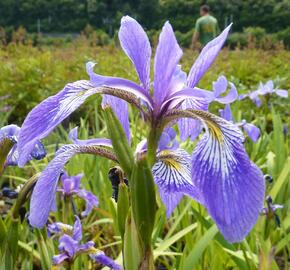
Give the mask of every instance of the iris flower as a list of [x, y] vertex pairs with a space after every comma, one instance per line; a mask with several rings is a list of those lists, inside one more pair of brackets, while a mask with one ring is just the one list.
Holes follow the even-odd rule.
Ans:
[[[257, 142], [260, 136], [260, 129], [253, 124], [249, 123], [244, 119], [240, 121], [242, 122], [235, 123], [238, 127], [242, 128], [242, 129], [248, 136], [253, 142]], [[230, 106], [228, 103], [223, 110], [222, 108], [220, 111], [221, 118], [222, 117], [227, 120], [230, 121], [234, 122]]]
[[60, 252], [60, 254], [53, 256], [53, 263], [56, 265], [62, 264], [65, 261], [71, 261], [75, 259], [79, 254], [84, 253], [89, 254], [91, 259], [95, 261], [111, 268], [115, 270], [119, 270], [122, 268], [117, 264], [110, 258], [106, 256], [103, 252], [95, 249], [94, 246], [95, 245], [93, 241], [89, 241], [84, 244], [79, 243], [82, 239], [82, 228], [80, 219], [75, 215], [76, 220], [73, 227], [69, 225], [61, 223], [57, 223], [51, 224], [48, 229], [50, 233], [57, 233], [62, 235], [59, 239], [59, 244], [58, 248]]
[[262, 103], [261, 104], [261, 100], [259, 96], [270, 95], [275, 94], [281, 97], [286, 98], [288, 97], [288, 91], [283, 89], [278, 89], [274, 88], [274, 84], [272, 80], [268, 80], [264, 85], [261, 81], [259, 84], [259, 85], [258, 89], [247, 94], [244, 94], [240, 95], [239, 99], [241, 100], [247, 97], [248, 97], [255, 103], [257, 107], [260, 107]]
[[80, 181], [83, 176], [83, 174], [79, 174], [75, 176], [70, 176], [65, 172], [64, 171], [60, 178], [62, 186], [59, 188], [57, 188], [57, 191], [62, 193], [63, 196], [71, 196], [75, 195], [85, 200], [86, 202], [86, 209], [81, 214], [82, 216], [86, 216], [90, 213], [93, 208], [93, 207], [97, 207], [99, 202], [98, 201], [97, 197], [92, 193], [86, 190], [81, 188], [80, 183]]
[[[212, 98], [211, 92], [197, 88], [197, 84], [216, 58], [226, 39], [231, 26], [227, 27], [220, 35], [206, 45], [196, 60], [187, 77], [178, 64], [182, 56], [182, 51], [178, 44], [169, 21], [165, 23], [160, 34], [154, 60], [154, 76], [152, 82], [150, 78], [150, 70], [151, 48], [147, 35], [139, 23], [131, 17], [125, 16], [121, 21], [119, 36], [121, 46], [134, 65], [140, 82], [138, 83], [122, 78], [99, 75], [93, 72], [94, 65], [91, 61], [87, 65], [87, 71], [89, 79], [67, 84], [59, 93], [46, 99], [32, 110], [28, 115], [21, 128], [18, 149], [20, 154], [19, 165], [24, 166], [35, 141], [46, 137], [52, 130], [81, 105], [90, 96], [94, 94], [105, 94], [103, 104], [110, 105], [118, 117], [125, 130], [129, 141], [131, 136], [129, 126], [127, 101], [138, 108], [149, 127], [147, 156], [153, 167], [153, 172], [162, 197], [170, 213], [183, 193], [192, 197], [204, 205], [226, 239], [231, 242], [241, 241], [249, 232], [255, 223], [263, 206], [264, 193], [265, 189], [262, 172], [249, 158], [243, 146], [244, 137], [238, 127], [231, 122], [207, 112], [208, 103]], [[106, 143], [104, 149], [104, 139], [99, 139], [97, 146], [92, 144], [86, 145], [74, 144], [62, 147], [56, 156], [49, 164], [40, 177], [34, 189], [31, 201], [30, 221], [37, 227], [43, 226], [47, 220], [48, 214], [47, 208], [52, 204], [51, 194], [55, 192], [57, 178], [64, 164], [76, 153], [92, 152], [93, 147], [102, 155], [115, 160], [114, 156]], [[193, 119], [201, 122], [205, 128], [205, 132], [197, 144], [191, 156], [181, 149], [167, 150], [163, 153], [158, 151], [158, 142], [164, 128], [174, 124], [181, 118]], [[189, 125], [179, 133], [190, 132], [196, 127]], [[44, 208], [39, 211], [40, 205], [44, 206], [42, 201], [46, 203]], [[152, 160], [153, 156], [156, 161], [154, 166]], [[165, 198], [170, 193], [172, 197]]]
[[[0, 144], [5, 139], [7, 139], [14, 143], [14, 144], [7, 156], [5, 162], [4, 167], [11, 166], [17, 166], [18, 164], [18, 160], [19, 154], [17, 149], [17, 145], [19, 133], [20, 131], [20, 127], [16, 126], [18, 125], [8, 125], [1, 128], [0, 131]], [[46, 152], [42, 143], [38, 140], [36, 140], [29, 154], [28, 155], [28, 160], [34, 159], [38, 160], [42, 159], [46, 156]]]

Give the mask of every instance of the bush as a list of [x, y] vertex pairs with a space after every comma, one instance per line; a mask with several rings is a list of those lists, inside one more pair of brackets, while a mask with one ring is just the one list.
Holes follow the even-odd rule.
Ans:
[[285, 47], [290, 48], [290, 26], [285, 29], [281, 31], [277, 32], [276, 37], [278, 40], [283, 41], [283, 42], [285, 46]]
[[192, 37], [193, 33], [194, 30], [190, 31], [189, 31], [185, 33], [182, 33], [178, 31], [175, 32], [176, 37], [179, 43], [182, 47], [188, 47], [186, 48], [190, 47], [192, 41]]

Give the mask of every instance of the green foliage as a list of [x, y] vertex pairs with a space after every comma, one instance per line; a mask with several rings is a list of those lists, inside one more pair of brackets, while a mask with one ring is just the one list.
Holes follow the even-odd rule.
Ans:
[[282, 40], [287, 48], [290, 48], [290, 27], [287, 27], [287, 28], [278, 32], [277, 32], [276, 36], [278, 40]]
[[[156, 203], [160, 206], [156, 214], [152, 240], [156, 268], [165, 269], [258, 269], [287, 269], [290, 237], [289, 199], [290, 187], [290, 155], [289, 134], [285, 130], [290, 124], [289, 114], [290, 110], [289, 100], [273, 96], [262, 98], [263, 104], [259, 109], [248, 99], [233, 104], [232, 109], [236, 122], [244, 119], [257, 125], [261, 130], [262, 136], [255, 145], [246, 138], [245, 146], [252, 159], [262, 169], [264, 174], [271, 174], [274, 178], [273, 183], [267, 183], [266, 195], [271, 195], [276, 203], [284, 204], [284, 208], [277, 211], [282, 225], [278, 228], [272, 220], [268, 221], [262, 214], [253, 230], [242, 243], [228, 244], [216, 229], [203, 206], [189, 198], [184, 198], [170, 218], [166, 218], [164, 209], [159, 198]], [[44, 98], [57, 92], [68, 82], [86, 78], [84, 65], [87, 60], [97, 60], [96, 73], [125, 77], [137, 81], [136, 75], [130, 62], [120, 50], [109, 47], [93, 47], [82, 39], [69, 46], [33, 48], [28, 45], [12, 44], [0, 51], [0, 59], [4, 64], [0, 66], [0, 96], [6, 98], [1, 101], [1, 108], [8, 104], [12, 105], [12, 110], [3, 119], [1, 124], [16, 122], [20, 125], [29, 110]], [[97, 247], [119, 262], [122, 262], [118, 207], [111, 198], [112, 190], [108, 177], [108, 170], [116, 164], [94, 156], [80, 155], [74, 157], [65, 167], [71, 176], [83, 172], [82, 186], [96, 194], [100, 201], [99, 208], [95, 208], [89, 216], [82, 219], [84, 242], [93, 239]], [[240, 94], [256, 89], [260, 80], [274, 79], [276, 85], [284, 89], [290, 89], [289, 67], [290, 55], [286, 50], [266, 51], [254, 49], [231, 51], [223, 50], [215, 62], [203, 78], [198, 86], [210, 90], [215, 79], [222, 74], [235, 83]], [[24, 169], [7, 168], [0, 180], [13, 187], [24, 182], [31, 176], [41, 172], [54, 155], [56, 147], [69, 142], [67, 132], [76, 125], [80, 125], [79, 134], [81, 139], [108, 136], [100, 106], [100, 98], [93, 97], [71, 117], [71, 125], [66, 121], [44, 140], [48, 153], [47, 158], [41, 161], [31, 161]], [[52, 254], [58, 254], [57, 241], [53, 238], [47, 238], [45, 231], [32, 231], [25, 220], [19, 224], [18, 239], [10, 241], [14, 246], [6, 251], [7, 258], [5, 263], [11, 263], [11, 250], [18, 246], [16, 261], [18, 269], [45, 269], [50, 267]], [[138, 244], [139, 238], [136, 232], [136, 225], [129, 214], [127, 218], [128, 228], [136, 234], [125, 233], [124, 255], [131, 259], [128, 263], [128, 269], [135, 269], [142, 256]], [[134, 110], [130, 110], [131, 126], [133, 133], [132, 143], [134, 147], [145, 136], [146, 126], [141, 123], [138, 127], [134, 121], [140, 115]], [[65, 212], [65, 202], [58, 193], [57, 198], [58, 212], [52, 213], [49, 221], [63, 221], [64, 215], [71, 225], [73, 221], [73, 212]], [[92, 265], [83, 253], [73, 264], [73, 269], [100, 269], [100, 265]], [[183, 68], [188, 72], [198, 53], [186, 49], [182, 62]], [[0, 241], [2, 248], [7, 236], [9, 224], [0, 218]], [[80, 213], [85, 207], [83, 200], [75, 200], [76, 208]], [[191, 152], [193, 145], [188, 141], [181, 143], [183, 147]], [[220, 106], [213, 105], [212, 109], [217, 113]], [[120, 219], [123, 226], [125, 211]], [[29, 202], [24, 205], [29, 210]], [[1, 251], [2, 258], [6, 255]]]

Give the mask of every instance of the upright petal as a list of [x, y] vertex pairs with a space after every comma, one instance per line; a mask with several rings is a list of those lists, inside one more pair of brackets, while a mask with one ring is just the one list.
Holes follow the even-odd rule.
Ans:
[[237, 242], [242, 241], [252, 228], [256, 222], [263, 205], [265, 189], [263, 175], [257, 166], [251, 162], [242, 144], [243, 137], [237, 126], [227, 121], [212, 115], [205, 116], [203, 119], [207, 125], [207, 131], [197, 145], [192, 156], [192, 176], [194, 182], [204, 196], [204, 203], [209, 213], [215, 221], [220, 231], [229, 242]]
[[150, 68], [151, 48], [149, 40], [145, 32], [142, 27], [137, 21], [132, 18], [128, 16], [124, 16], [121, 21], [121, 26], [119, 32], [119, 38], [121, 46], [134, 65], [137, 73], [142, 84], [142, 87], [148, 91], [150, 87]]
[[214, 81], [213, 84], [213, 88], [214, 96], [217, 97], [218, 97], [226, 91], [228, 82], [225, 76], [220, 76], [217, 81]]
[[81, 222], [78, 216], [76, 214], [75, 217], [76, 220], [73, 227], [73, 233], [72, 237], [75, 241], [80, 242], [82, 238], [82, 227]]
[[208, 43], [203, 49], [192, 67], [189, 74], [188, 79], [188, 86], [194, 88], [192, 87], [196, 86], [199, 81], [204, 74], [212, 64], [217, 56], [223, 45], [225, 41], [226, 40], [231, 27], [231, 25], [229, 25], [220, 35], [213, 40]]
[[162, 103], [165, 99], [169, 93], [169, 89], [173, 75], [176, 70], [177, 65], [182, 55], [182, 51], [178, 44], [172, 28], [168, 21], [166, 22], [162, 29], [162, 31], [159, 37], [159, 42], [156, 51], [154, 62], [154, 99], [156, 108], [159, 110]]
[[158, 161], [153, 165], [152, 171], [154, 178], [159, 190], [161, 198], [167, 209], [167, 216], [170, 216], [172, 212], [182, 197], [186, 194], [195, 198], [196, 200], [201, 201], [201, 197], [191, 180], [191, 158], [189, 154], [185, 151], [180, 149], [173, 151], [165, 150], [160, 152], [157, 157]]
[[103, 97], [102, 104], [104, 106], [109, 105], [113, 110], [124, 129], [125, 133], [129, 143], [130, 143], [131, 138], [130, 129], [129, 117], [128, 106], [127, 102], [119, 98], [112, 96], [108, 95], [104, 95]]
[[[149, 93], [144, 88], [137, 84], [129, 80], [117, 77], [104, 76], [94, 73], [93, 69], [95, 65], [96, 64], [92, 62], [88, 62], [86, 65], [87, 73], [88, 74], [90, 78], [90, 82], [96, 87], [100, 87], [102, 86], [115, 88], [117, 92], [121, 92], [121, 91], [125, 92], [121, 95], [125, 95], [129, 96], [132, 95], [135, 97], [139, 98], [144, 102], [152, 109], [153, 105], [152, 99]], [[119, 95], [114, 95], [117, 96]]]
[[231, 88], [227, 95], [222, 97], [217, 97], [215, 100], [220, 103], [223, 104], [228, 104], [234, 102], [238, 97], [238, 93], [236, 88], [230, 81], [229, 85], [230, 83]]
[[30, 206], [29, 220], [30, 224], [34, 227], [40, 228], [44, 226], [47, 220], [54, 201], [55, 194], [59, 177], [62, 171], [64, 166], [75, 154], [80, 153], [88, 153], [102, 155], [114, 159], [112, 153], [105, 149], [102, 149], [93, 145], [82, 146], [80, 145], [73, 144], [69, 145], [65, 145], [58, 150], [54, 159], [49, 163], [40, 176], [35, 186], [31, 197]]
[[221, 109], [219, 110], [220, 114], [221, 117], [228, 121], [233, 121], [233, 118], [230, 106], [229, 104], [226, 104], [224, 108], [225, 109]]

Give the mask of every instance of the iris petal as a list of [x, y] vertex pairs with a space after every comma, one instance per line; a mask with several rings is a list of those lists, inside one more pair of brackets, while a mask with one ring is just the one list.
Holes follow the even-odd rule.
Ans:
[[20, 130], [18, 143], [19, 159], [18, 166], [24, 166], [28, 159], [37, 141], [45, 137], [60, 123], [80, 106], [82, 105], [87, 98], [96, 92], [96, 90], [90, 82], [82, 80], [84, 81], [79, 81], [66, 85], [64, 89], [57, 94], [48, 98], [35, 107], [27, 116]]
[[156, 103], [156, 108], [160, 108], [162, 103], [165, 99], [167, 95], [169, 95], [171, 81], [174, 73], [176, 71], [177, 65], [183, 53], [181, 49], [178, 44], [172, 28], [168, 21], [166, 22], [162, 29], [161, 33], [159, 37], [159, 42], [156, 51], [154, 62], [154, 99]]
[[192, 173], [193, 181], [203, 195], [204, 199], [204, 203], [209, 213], [215, 221], [220, 231], [229, 242], [237, 242], [242, 241], [252, 228], [256, 222], [263, 205], [265, 189], [263, 175], [259, 168], [253, 163], [250, 160], [242, 145], [243, 137], [239, 129], [235, 125], [220, 118], [211, 115], [211, 120], [207, 123], [209, 128], [197, 145], [192, 156]]
[[201, 202], [201, 197], [191, 180], [191, 158], [189, 154], [185, 151], [181, 149], [173, 151], [166, 150], [160, 152], [157, 157], [158, 161], [154, 165], [152, 169], [153, 176], [156, 183], [159, 189], [161, 198], [167, 209], [167, 216], [170, 216], [172, 212], [182, 197], [182, 196], [186, 194], [191, 196], [197, 200]]
[[29, 220], [31, 225], [38, 228], [43, 227], [48, 219], [49, 213], [52, 207], [55, 196], [55, 194], [60, 173], [62, 172], [64, 166], [75, 154], [82, 153], [90, 153], [95, 154], [106, 155], [110, 158], [111, 153], [104, 149], [99, 148], [98, 146], [92, 145], [81, 146], [81, 145], [72, 144], [70, 145], [66, 145], [62, 147], [58, 150], [54, 159], [49, 163], [40, 176], [37, 182], [33, 191], [30, 203], [30, 209]]
[[151, 48], [149, 40], [145, 32], [142, 27], [137, 21], [132, 18], [128, 16], [124, 16], [121, 21], [121, 26], [119, 32], [119, 38], [121, 46], [129, 58], [130, 58], [134, 65], [137, 73], [141, 82], [143, 87], [148, 91], [150, 87], [150, 68]]
[[214, 61], [222, 47], [227, 37], [231, 27], [231, 25], [228, 26], [228, 27], [224, 29], [222, 33], [217, 37], [211, 41], [204, 47], [191, 69], [188, 78], [188, 86], [193, 88], [194, 87], [195, 87], [201, 78]]

